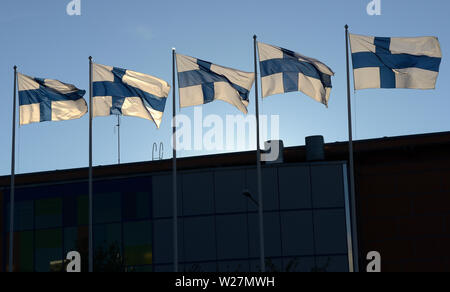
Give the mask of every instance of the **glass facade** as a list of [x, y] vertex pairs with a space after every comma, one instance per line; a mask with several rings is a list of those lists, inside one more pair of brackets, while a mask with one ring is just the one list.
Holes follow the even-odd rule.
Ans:
[[[263, 183], [265, 238], [267, 269], [274, 272], [305, 271], [349, 271], [348, 257], [343, 167], [341, 163], [320, 164], [266, 165], [263, 170]], [[256, 172], [251, 166], [246, 167], [189, 171], [180, 171], [178, 183], [179, 204], [179, 246], [180, 270], [188, 272], [234, 272], [259, 271], [259, 231], [257, 207]], [[172, 216], [172, 173], [157, 173], [149, 176], [94, 181], [93, 218], [94, 227], [95, 271], [173, 271]], [[69, 251], [78, 250], [83, 257], [83, 268], [87, 268], [88, 234], [88, 199], [86, 182], [17, 188], [15, 210], [14, 267], [15, 271], [58, 271], [56, 263], [62, 260]], [[7, 269], [8, 258], [9, 214], [8, 191], [4, 190], [3, 203], [2, 266]], [[251, 198], [244, 196], [244, 192], [250, 193]]]

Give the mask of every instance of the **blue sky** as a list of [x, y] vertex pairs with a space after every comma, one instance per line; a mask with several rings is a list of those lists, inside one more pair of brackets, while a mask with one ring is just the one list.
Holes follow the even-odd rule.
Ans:
[[[235, 0], [219, 1], [215, 0], [163, 1], [135, 0], [120, 1], [100, 0], [82, 0], [82, 16], [68, 16], [65, 9], [70, 0], [4, 0], [0, 5], [0, 100], [0, 175], [10, 174], [13, 67], [16, 63], [22, 73], [38, 77], [58, 79], [88, 90], [88, 56], [92, 55], [95, 62], [130, 69], [159, 77], [171, 83], [171, 48], [176, 47], [178, 52], [244, 71], [253, 71], [253, 34], [257, 34], [260, 41], [280, 46], [320, 60], [336, 71], [329, 109], [298, 92], [270, 97], [261, 105], [262, 114], [280, 114], [281, 137], [287, 146], [303, 145], [305, 136], [320, 134], [325, 136], [327, 142], [344, 141], [348, 139], [346, 103], [346, 78], [344, 25], [348, 23], [352, 33], [381, 36], [438, 36], [444, 55], [436, 90], [428, 91], [394, 90], [373, 90], [359, 91], [353, 95], [355, 138], [361, 139], [445, 131], [450, 130], [449, 100], [450, 84], [450, 67], [446, 58], [450, 45], [449, 1], [439, 0], [422, 1], [414, 0], [382, 0], [382, 16], [368, 16], [365, 9], [370, 0], [349, 0], [345, 1], [325, 0], [316, 1], [310, 0]], [[24, 173], [88, 166], [88, 117], [79, 120], [37, 124], [21, 127], [17, 133], [17, 172]], [[161, 129], [157, 130], [153, 123], [146, 120], [126, 117], [122, 119], [122, 162], [151, 161], [151, 147], [154, 142], [165, 144], [165, 158], [170, 158], [171, 120], [172, 103], [169, 99]], [[114, 130], [116, 117], [94, 119], [94, 165], [108, 165], [117, 163], [117, 135]], [[223, 102], [216, 102], [203, 107], [204, 114], [240, 114], [235, 108]], [[254, 114], [254, 96], [252, 91], [249, 113]], [[182, 114], [193, 116], [193, 108], [181, 109]], [[192, 156], [203, 153], [183, 151], [180, 156]]]

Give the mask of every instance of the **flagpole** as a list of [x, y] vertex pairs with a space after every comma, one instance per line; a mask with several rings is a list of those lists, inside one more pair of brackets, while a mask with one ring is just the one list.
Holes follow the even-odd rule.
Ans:
[[12, 147], [11, 170], [11, 176], [10, 199], [10, 225], [9, 258], [9, 272], [13, 273], [13, 265], [14, 243], [14, 224], [15, 186], [15, 154], [16, 120], [16, 108], [17, 104], [16, 100], [17, 84], [17, 66], [14, 66], [14, 82], [13, 105], [13, 112], [12, 135]]
[[175, 69], [176, 56], [176, 52], [175, 48], [172, 49], [173, 73], [173, 90], [172, 88], [173, 94], [173, 123], [172, 127], [173, 133], [173, 240], [174, 268], [174, 272], [177, 273], [178, 271], [178, 213], [177, 184], [177, 166], [176, 135], [176, 89], [175, 91], [176, 85], [176, 78], [175, 74], [176, 68]]
[[89, 92], [90, 90], [89, 99], [89, 272], [92, 273], [93, 271], [93, 175], [92, 160], [93, 162], [92, 155], [92, 139], [93, 141], [92, 134], [93, 110], [93, 102], [92, 98], [93, 92], [93, 73], [92, 71], [93, 67], [93, 63], [91, 55], [89, 58]]
[[355, 187], [354, 164], [353, 134], [352, 123], [352, 115], [350, 83], [350, 73], [349, 50], [349, 37], [348, 30], [349, 26], [345, 24], [346, 50], [346, 55], [347, 77], [347, 92], [348, 114], [349, 143], [349, 167], [350, 189], [351, 210], [352, 214], [351, 222], [352, 220], [353, 248], [354, 271], [359, 272], [358, 253], [358, 242], [356, 220], [356, 196]]
[[120, 145], [120, 125], [121, 127], [120, 122], [120, 115], [117, 115], [117, 119], [118, 135], [118, 164], [121, 164]]
[[260, 241], [260, 259], [261, 271], [264, 272], [266, 271], [265, 266], [265, 251], [264, 232], [263, 209], [262, 183], [261, 159], [260, 138], [259, 112], [259, 103], [258, 82], [257, 59], [257, 37], [258, 36], [254, 35], [254, 55], [255, 77], [255, 96], [256, 116], [257, 138], [256, 142], [257, 146], [257, 178], [258, 200], [259, 229]]

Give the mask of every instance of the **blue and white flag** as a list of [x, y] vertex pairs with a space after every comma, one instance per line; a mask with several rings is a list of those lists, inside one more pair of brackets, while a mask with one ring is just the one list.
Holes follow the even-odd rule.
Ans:
[[356, 90], [374, 88], [397, 88], [420, 89], [433, 89], [435, 88], [442, 56], [439, 42], [436, 37], [398, 38], [394, 38], [374, 37], [350, 34], [350, 38], [354, 73], [354, 85]]
[[59, 121], [76, 119], [80, 118], [87, 113], [88, 109], [86, 101], [83, 97], [87, 91], [78, 89], [74, 85], [63, 83], [57, 80], [34, 78], [18, 73], [19, 104], [20, 114], [20, 124], [23, 125], [48, 121]]
[[179, 86], [180, 104], [181, 107], [187, 107], [205, 104], [217, 100], [221, 100], [233, 105], [247, 115], [247, 107], [249, 104], [249, 94], [254, 82], [255, 74], [224, 67], [194, 58], [177, 54], [177, 65]]
[[153, 121], [159, 129], [161, 123], [168, 95], [171, 87], [167, 82], [155, 77], [129, 70], [97, 64], [93, 64], [93, 117], [116, 115], [120, 115], [137, 117]]
[[334, 76], [334, 72], [327, 66], [318, 60], [304, 56], [286, 49], [262, 43], [258, 43], [258, 48], [259, 52], [262, 87], [262, 93], [263, 97], [267, 97], [273, 95], [286, 93], [300, 91], [317, 101], [327, 106], [329, 100], [332, 87], [331, 76]]

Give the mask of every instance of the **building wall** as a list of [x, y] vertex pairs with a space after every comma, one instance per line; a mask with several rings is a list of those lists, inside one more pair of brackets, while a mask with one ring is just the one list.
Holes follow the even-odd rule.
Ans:
[[[4, 238], [2, 235], [2, 239], [0, 239], [0, 272], [4, 272], [4, 256], [3, 258], [4, 253], [2, 252], [4, 249], [4, 242], [3, 238]], [[4, 221], [3, 217], [5, 216], [0, 216], [0, 234], [4, 235]], [[4, 208], [3, 199], [3, 192], [4, 191], [0, 190], [0, 211], [1, 209], [3, 214], [3, 206]]]
[[[339, 271], [348, 271], [348, 255], [347, 251], [343, 172], [342, 164], [300, 164], [265, 167], [263, 171], [265, 242], [269, 270], [278, 271], [299, 271], [308, 272], [316, 270]], [[259, 235], [257, 209], [256, 204], [242, 195], [243, 191], [247, 189], [257, 201], [256, 171], [252, 168], [233, 168], [185, 172], [180, 176], [179, 197], [180, 223], [179, 236], [181, 243], [179, 252], [182, 271], [222, 271], [227, 272], [242, 271], [259, 271]], [[158, 186], [171, 184], [171, 174], [153, 177], [154, 206], [158, 207], [154, 213], [155, 235], [154, 240], [154, 263], [155, 271], [173, 271], [172, 242], [171, 232], [161, 232], [161, 230], [171, 230], [172, 224], [171, 190]]]
[[405, 148], [395, 151], [385, 152], [359, 153], [357, 159], [357, 187], [359, 223], [360, 251], [362, 267], [368, 264], [363, 260], [369, 251], [380, 251], [382, 258], [382, 270], [387, 272], [422, 271], [450, 271], [450, 152], [446, 146], [427, 148]]
[[[344, 194], [343, 163], [321, 163], [317, 164], [289, 164], [263, 167], [265, 238], [268, 269], [272, 271], [348, 271], [347, 237]], [[257, 201], [255, 169], [251, 167], [244, 167], [208, 169], [180, 172], [178, 181], [179, 195], [179, 239], [180, 271], [259, 271], [259, 237], [257, 205], [242, 194], [246, 189]], [[107, 253], [109, 249], [116, 247], [123, 256], [127, 267], [139, 271], [172, 271], [172, 178], [170, 173], [156, 173], [146, 176], [96, 181], [94, 185], [94, 246]], [[15, 271], [49, 271], [49, 261], [61, 260], [70, 250], [78, 250], [86, 255], [88, 218], [87, 207], [87, 182], [75, 182], [62, 184], [16, 189]], [[4, 212], [5, 226], [3, 239], [7, 239], [8, 225], [8, 212]], [[3, 254], [7, 256], [7, 249], [3, 248]]]

